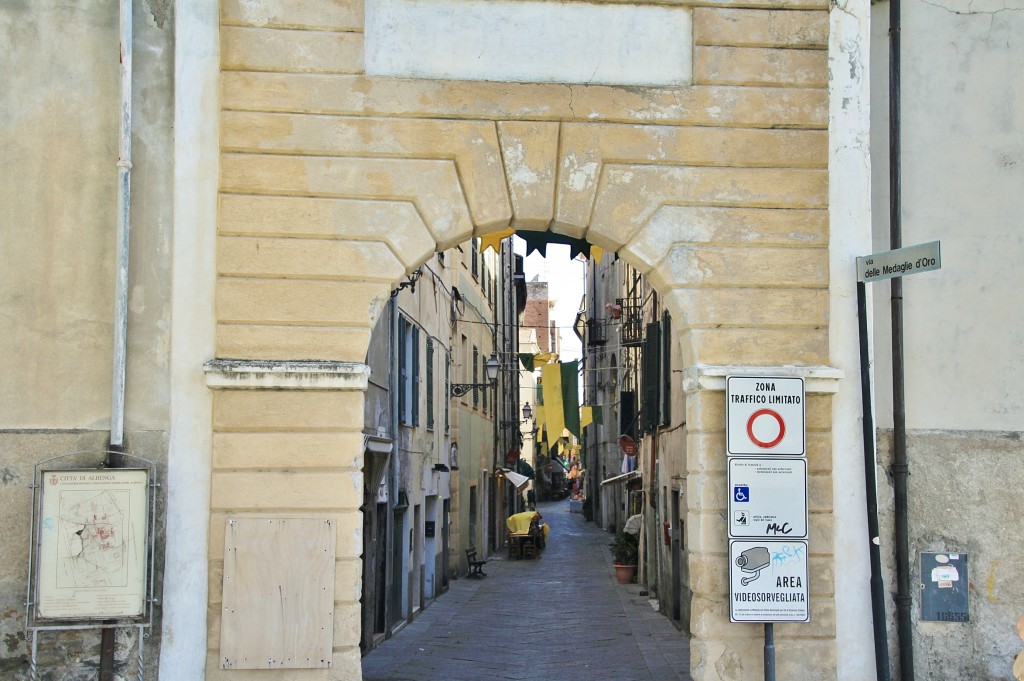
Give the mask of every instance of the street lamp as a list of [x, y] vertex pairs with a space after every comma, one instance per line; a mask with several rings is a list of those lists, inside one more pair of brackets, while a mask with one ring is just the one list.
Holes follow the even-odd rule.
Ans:
[[527, 401], [522, 408], [523, 421], [507, 420], [501, 421], [501, 428], [510, 428], [524, 424], [525, 424], [533, 417], [533, 409]]
[[450, 387], [450, 393], [451, 397], [459, 397], [463, 396], [471, 390], [479, 388], [486, 388], [492, 386], [496, 381], [500, 363], [493, 354], [485, 363], [485, 372], [488, 383], [453, 383]]

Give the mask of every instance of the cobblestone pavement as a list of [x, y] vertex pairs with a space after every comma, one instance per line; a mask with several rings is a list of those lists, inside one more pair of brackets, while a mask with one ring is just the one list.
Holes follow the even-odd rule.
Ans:
[[484, 568], [487, 578], [453, 580], [448, 591], [429, 605], [415, 620], [363, 658], [363, 681], [482, 681], [506, 679], [529, 681], [689, 681], [689, 639], [655, 609], [637, 584], [619, 585], [615, 578], [608, 546], [610, 535], [568, 510], [568, 502], [553, 502], [537, 506], [551, 530], [547, 547], [538, 560], [507, 560], [504, 554], [495, 555]]

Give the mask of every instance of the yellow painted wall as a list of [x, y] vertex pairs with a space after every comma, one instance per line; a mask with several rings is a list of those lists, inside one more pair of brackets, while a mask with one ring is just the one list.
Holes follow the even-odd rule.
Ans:
[[[648, 276], [670, 311], [686, 365], [828, 365], [827, 2], [814, 0], [765, 9], [736, 2], [693, 8], [694, 80], [691, 86], [657, 88], [411, 80], [367, 77], [362, 72], [362, 5], [354, 0], [316, 5], [286, 0], [261, 3], [258, 17], [245, 2], [226, 0], [222, 6], [222, 117], [216, 353], [223, 358], [363, 360], [369, 335], [395, 282], [435, 252], [501, 227], [554, 230], [583, 237], [619, 255]], [[753, 626], [728, 624], [723, 487], [723, 393], [698, 387], [687, 395], [687, 475], [708, 482], [708, 492], [689, 504], [687, 523], [694, 604], [693, 678], [742, 680], [759, 667], [762, 651]], [[269, 461], [264, 470], [214, 470], [213, 537], [228, 513], [287, 513], [303, 509], [339, 519], [339, 527], [358, 527], [359, 447], [344, 447], [331, 465], [308, 471]], [[308, 443], [309, 433], [358, 433], [363, 410], [359, 392], [227, 391], [214, 399], [215, 457], [222, 461], [229, 431], [282, 438], [286, 449]], [[811, 463], [812, 563], [821, 567], [812, 586], [813, 626], [779, 628], [780, 647], [815, 656], [823, 678], [834, 677], [834, 625], [831, 574], [831, 470], [826, 456]], [[338, 534], [338, 616], [358, 623], [358, 588], [351, 587], [360, 544]], [[358, 678], [358, 635], [339, 625], [335, 631], [335, 665], [330, 672], [310, 672], [310, 678]], [[815, 398], [807, 410], [813, 439], [829, 442], [829, 398]], [[212, 602], [208, 678], [230, 677], [219, 670], [216, 608]], [[211, 585], [218, 581], [222, 547], [211, 540]]]

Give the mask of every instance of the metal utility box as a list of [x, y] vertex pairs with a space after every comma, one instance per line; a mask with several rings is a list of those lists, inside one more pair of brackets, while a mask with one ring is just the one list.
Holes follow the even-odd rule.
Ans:
[[969, 622], [969, 579], [967, 554], [950, 552], [936, 553], [923, 553], [920, 558], [921, 570], [921, 620], [943, 622]]

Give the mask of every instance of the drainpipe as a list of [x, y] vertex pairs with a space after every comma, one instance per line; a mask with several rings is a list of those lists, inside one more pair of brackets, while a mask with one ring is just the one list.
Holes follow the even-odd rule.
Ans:
[[[891, 290], [893, 409], [893, 459], [896, 568], [897, 592], [897, 627], [899, 646], [901, 681], [914, 681], [914, 675], [911, 606], [908, 512], [908, 470], [905, 416], [903, 334], [902, 277], [896, 277], [890, 280]], [[901, 70], [900, 47], [900, 0], [890, 0], [890, 77], [889, 81], [890, 117], [890, 249], [899, 249], [902, 243], [901, 216], [901, 125], [900, 78]]]
[[[124, 466], [124, 428], [127, 337], [129, 246], [130, 224], [130, 202], [132, 78], [132, 0], [120, 0], [119, 17], [121, 110], [119, 136], [117, 219], [113, 365], [110, 434], [106, 466], [117, 468]], [[115, 645], [114, 628], [103, 628], [101, 635], [99, 677], [100, 681], [110, 681], [113, 677], [114, 651]]]
[[121, 113], [120, 119], [118, 173], [117, 232], [114, 325], [114, 347], [110, 437], [111, 449], [119, 450], [123, 449], [127, 339], [129, 243], [130, 225], [130, 187], [132, 123], [131, 119], [132, 97], [132, 0], [121, 0], [120, 9]]
[[[401, 584], [393, 584], [394, 566], [394, 543], [402, 539], [395, 536], [394, 509], [397, 502], [400, 433], [399, 394], [400, 387], [399, 374], [398, 340], [399, 330], [399, 312], [397, 296], [392, 296], [389, 301], [389, 371], [388, 388], [389, 410], [389, 427], [392, 440], [392, 453], [387, 471], [388, 499], [385, 521], [385, 546], [377, 550], [384, 550], [385, 580], [384, 628], [387, 639], [392, 637], [391, 621], [397, 614], [391, 611], [390, 589], [401, 589]], [[377, 593], [377, 598], [383, 597]]]

